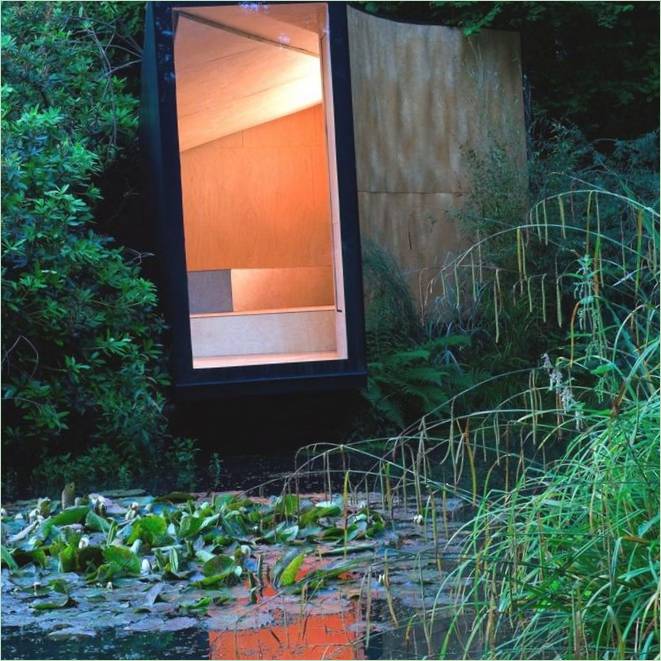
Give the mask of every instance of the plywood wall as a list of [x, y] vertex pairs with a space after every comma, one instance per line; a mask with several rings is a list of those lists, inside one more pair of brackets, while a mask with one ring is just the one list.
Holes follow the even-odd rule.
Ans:
[[331, 266], [331, 224], [323, 111], [320, 105], [225, 137], [181, 153], [181, 166], [187, 269], [191, 271], [225, 269], [314, 267]]
[[451, 253], [466, 245], [458, 231], [455, 214], [463, 203], [471, 185], [465, 154], [470, 150], [483, 152], [496, 143], [507, 146], [522, 168], [525, 162], [525, 137], [519, 41], [517, 33], [488, 31], [467, 39], [459, 29], [401, 23], [374, 17], [349, 8], [348, 15], [360, 222], [363, 237], [372, 239], [390, 251], [405, 271], [413, 292], [418, 296]]

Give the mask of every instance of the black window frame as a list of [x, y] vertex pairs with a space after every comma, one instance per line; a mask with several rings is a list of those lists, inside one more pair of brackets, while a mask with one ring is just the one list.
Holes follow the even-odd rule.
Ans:
[[174, 69], [174, 8], [187, 4], [191, 6], [219, 6], [241, 4], [236, 2], [147, 2], [142, 80], [143, 90], [142, 134], [149, 162], [154, 241], [160, 267], [161, 304], [170, 329], [171, 345], [170, 363], [174, 379], [175, 395], [185, 398], [231, 394], [282, 392], [316, 389], [355, 388], [364, 385], [366, 378], [363, 294], [349, 50], [346, 8], [345, 2], [327, 2], [335, 140], [347, 345], [347, 359], [194, 369], [191, 341], [176, 104], [176, 79]]

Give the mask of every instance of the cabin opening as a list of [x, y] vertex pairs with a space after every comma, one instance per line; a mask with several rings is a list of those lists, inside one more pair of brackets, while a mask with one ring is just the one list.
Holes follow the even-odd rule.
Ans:
[[229, 6], [182, 5], [174, 8], [174, 65], [187, 281], [193, 364], [194, 369], [347, 359], [347, 343], [342, 266], [327, 8], [325, 3], [244, 4]]

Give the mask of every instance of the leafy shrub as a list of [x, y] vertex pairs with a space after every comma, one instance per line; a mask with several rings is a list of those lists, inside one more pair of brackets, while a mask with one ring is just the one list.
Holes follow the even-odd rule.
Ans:
[[470, 380], [453, 353], [470, 344], [470, 335], [444, 333], [441, 337], [429, 331], [423, 315], [419, 313], [408, 286], [394, 258], [385, 250], [373, 242], [367, 242], [363, 252], [363, 266], [365, 285], [366, 338], [368, 358], [368, 384], [363, 394], [370, 407], [365, 413], [372, 423], [365, 428], [365, 419], [360, 425], [362, 432], [374, 431], [396, 433], [425, 413], [439, 408], [442, 403], [447, 401], [449, 392], [464, 385]]
[[398, 265], [390, 254], [374, 242], [367, 240], [364, 246], [362, 256], [365, 292], [365, 311], [366, 341], [369, 359], [374, 359], [399, 348], [407, 347], [422, 339], [422, 330], [419, 316], [408, 286]]
[[195, 458], [198, 452], [195, 440], [187, 438], [175, 438], [168, 449], [165, 459], [167, 465], [173, 476], [175, 487], [178, 489], [192, 490], [195, 484], [197, 472]]
[[[101, 199], [97, 182], [122, 149], [135, 144], [138, 102], [116, 72], [140, 58], [131, 35], [139, 29], [141, 7], [132, 3], [6, 3], [2, 5], [3, 35], [2, 137], [3, 165], [2, 373], [4, 467], [20, 472], [34, 464], [35, 457], [69, 451], [78, 454], [90, 450], [78, 461], [65, 455], [44, 465], [62, 480], [75, 476], [85, 483], [112, 478], [112, 466], [124, 461], [133, 473], [165, 435], [162, 388], [167, 382], [159, 336], [164, 326], [156, 311], [157, 300], [154, 285], [143, 278], [133, 256], [94, 229], [94, 213]], [[34, 477], [43, 481], [43, 470]]]
[[[449, 541], [461, 545], [459, 566], [448, 574], [439, 573], [439, 605], [453, 593], [452, 618], [439, 656], [463, 655], [467, 658], [659, 658], [659, 637], [659, 256], [658, 133], [615, 144], [607, 157], [574, 131], [555, 126], [555, 139], [540, 146], [530, 172], [532, 203], [524, 214], [520, 200], [503, 195], [494, 182], [509, 186], [502, 151], [495, 150], [475, 166], [477, 193], [461, 219], [479, 241], [448, 267], [454, 274], [464, 272], [475, 301], [471, 350], [463, 364], [497, 373], [464, 391], [448, 388], [448, 399], [425, 413], [415, 434], [406, 431], [389, 442], [387, 454], [375, 459], [382, 485], [395, 475], [397, 489], [413, 478], [419, 504], [453, 492], [476, 505], [473, 518]], [[511, 393], [501, 398], [492, 384], [503, 382]], [[393, 370], [398, 376], [410, 366], [394, 359]], [[483, 405], [474, 406], [476, 391], [482, 391]], [[481, 484], [478, 461], [486, 466]], [[434, 622], [437, 605], [427, 615]], [[366, 453], [361, 443], [354, 452]]]
[[[442, 331], [454, 306], [453, 328], [461, 328], [472, 335], [471, 367], [488, 372], [497, 364], [501, 372], [518, 370], [537, 361], [540, 355], [564, 341], [563, 319], [571, 315], [574, 301], [563, 294], [573, 277], [577, 256], [584, 252], [585, 232], [595, 228], [602, 236], [589, 249], [603, 251], [602, 258], [609, 261], [616, 258], [620, 241], [627, 230], [619, 199], [614, 196], [596, 196], [597, 190], [610, 190], [654, 206], [658, 204], [658, 131], [630, 141], [613, 141], [609, 155], [599, 151], [596, 144], [588, 142], [577, 129], [556, 124], [533, 129], [532, 151], [528, 166], [528, 190], [521, 186], [521, 176], [503, 148], [496, 145], [483, 154], [465, 154], [472, 182], [466, 205], [457, 215], [463, 234], [473, 238], [474, 244], [443, 270], [437, 278], [449, 282], [455, 278], [469, 295], [457, 298], [453, 286], [437, 287], [447, 292], [429, 306], [428, 315], [438, 319], [429, 323]], [[596, 211], [598, 215], [598, 227], [577, 229], [586, 213], [592, 216]], [[493, 401], [501, 400], [505, 392], [494, 392], [488, 397]], [[585, 195], [557, 195], [580, 190], [594, 191]], [[555, 206], [544, 203], [537, 205], [535, 201], [553, 198]], [[522, 262], [532, 265], [521, 274]]]

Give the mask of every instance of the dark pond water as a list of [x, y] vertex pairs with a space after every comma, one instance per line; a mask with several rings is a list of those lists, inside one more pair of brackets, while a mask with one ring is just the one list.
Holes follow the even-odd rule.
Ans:
[[[193, 588], [185, 581], [166, 581], [160, 589], [150, 578], [116, 580], [112, 590], [87, 585], [75, 574], [61, 576], [74, 585], [70, 607], [41, 611], [35, 610], [34, 583], [45, 579], [32, 566], [12, 575], [2, 569], [2, 659], [407, 659], [437, 656], [454, 611], [451, 599], [438, 586], [456, 562], [457, 540], [449, 541], [462, 523], [465, 505], [453, 497], [444, 502], [443, 529], [439, 536], [433, 537], [428, 525], [414, 522], [415, 505], [401, 499], [392, 512], [392, 531], [377, 543], [351, 554], [352, 569], [314, 595], [295, 594], [265, 586], [256, 600], [248, 600], [248, 586], [241, 583], [230, 588], [230, 600], [197, 612], [185, 608], [210, 592]], [[293, 456], [282, 457], [280, 462], [257, 456], [248, 462], [245, 457], [224, 462], [223, 489], [250, 489], [254, 497], [280, 493], [284, 476], [293, 464]], [[341, 471], [328, 470], [300, 474], [296, 487], [321, 500], [329, 497], [323, 489], [341, 489]], [[338, 559], [333, 551], [330, 559], [311, 552], [300, 571], [311, 571]], [[272, 565], [281, 548], [257, 546], [254, 551]], [[375, 506], [382, 499], [378, 493], [365, 491]], [[465, 653], [457, 647], [456, 657]], [[384, 566], [389, 568], [384, 582]]]

